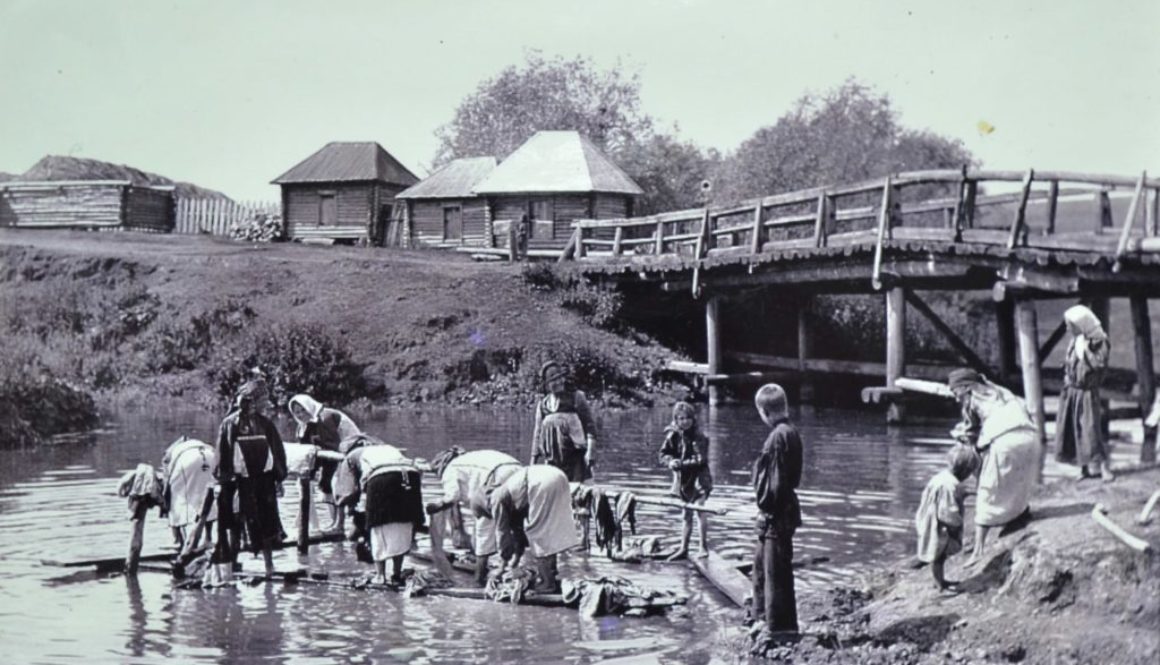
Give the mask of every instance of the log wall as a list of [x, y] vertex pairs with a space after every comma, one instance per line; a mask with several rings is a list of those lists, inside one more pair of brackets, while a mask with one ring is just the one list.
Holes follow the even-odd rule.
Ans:
[[173, 195], [171, 190], [132, 186], [128, 182], [110, 181], [83, 182], [7, 183], [0, 185], [0, 226], [31, 228], [49, 228], [130, 229], [163, 232], [173, 230]]
[[460, 206], [463, 223], [463, 236], [461, 244], [484, 246], [487, 240], [486, 235], [487, 218], [486, 201], [480, 197], [466, 199], [416, 199], [411, 201], [413, 245], [419, 247], [437, 245], [445, 242], [443, 223], [445, 208], [449, 206]]

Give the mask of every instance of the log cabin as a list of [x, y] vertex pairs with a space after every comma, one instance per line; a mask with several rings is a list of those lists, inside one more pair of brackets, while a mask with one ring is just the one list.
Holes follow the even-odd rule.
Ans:
[[395, 195], [419, 181], [416, 176], [376, 142], [331, 142], [272, 181], [282, 189], [282, 206], [286, 237], [292, 240], [311, 240], [383, 244], [386, 234], [386, 223], [392, 218]]
[[473, 192], [474, 187], [496, 169], [497, 161], [494, 157], [472, 157], [454, 160], [436, 170], [428, 177], [397, 195], [402, 211], [404, 247], [423, 247], [488, 246], [490, 242], [487, 200]]
[[174, 225], [174, 186], [152, 186], [136, 185], [126, 180], [74, 180], [70, 181], [14, 181], [0, 182], [0, 227], [53, 229], [68, 228], [94, 230], [128, 230], [152, 232], [171, 232]]
[[474, 193], [487, 201], [489, 225], [494, 233], [494, 222], [501, 220], [517, 221], [526, 213], [532, 222], [529, 249], [562, 249], [572, 233], [572, 221], [579, 219], [612, 219], [632, 216], [636, 197], [643, 194], [643, 190], [590, 140], [576, 131], [539, 131], [504, 160], [474, 188]]

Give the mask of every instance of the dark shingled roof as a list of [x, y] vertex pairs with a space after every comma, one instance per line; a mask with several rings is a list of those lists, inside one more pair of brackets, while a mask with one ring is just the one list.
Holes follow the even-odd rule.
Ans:
[[406, 199], [437, 198], [464, 198], [476, 196], [472, 189], [496, 168], [497, 160], [493, 157], [473, 157], [454, 160], [438, 169], [422, 181], [398, 194], [395, 198]]
[[576, 131], [539, 131], [499, 165], [474, 191], [479, 194], [541, 193], [562, 192], [596, 192], [641, 195], [644, 191], [588, 139]]
[[271, 182], [275, 184], [375, 181], [407, 186], [417, 183], [418, 178], [376, 142], [331, 142]]

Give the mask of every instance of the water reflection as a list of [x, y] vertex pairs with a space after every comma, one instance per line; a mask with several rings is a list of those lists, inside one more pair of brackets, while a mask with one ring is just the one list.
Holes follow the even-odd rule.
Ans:
[[[138, 580], [96, 577], [89, 573], [39, 565], [39, 560], [122, 556], [128, 533], [124, 502], [115, 496], [116, 477], [141, 461], [157, 463], [167, 444], [184, 434], [212, 441], [219, 415], [181, 409], [121, 414], [88, 444], [9, 452], [0, 476], [0, 639], [14, 660], [56, 662], [124, 661], [159, 663], [171, 660], [226, 662], [257, 658], [273, 662], [600, 662], [628, 656], [706, 664], [718, 650], [724, 626], [735, 625], [739, 615], [683, 563], [614, 564], [599, 556], [568, 555], [560, 562], [564, 576], [620, 575], [690, 595], [689, 609], [647, 619], [582, 619], [576, 612], [437, 598], [404, 599], [392, 593], [352, 591], [321, 586], [261, 586], [190, 592], [173, 589], [164, 574], [143, 573]], [[805, 444], [801, 500], [805, 519], [794, 546], [799, 559], [828, 558], [798, 571], [799, 587], [805, 593], [834, 584], [883, 559], [892, 559], [913, 547], [910, 521], [924, 483], [942, 464], [947, 423], [888, 430], [879, 414], [819, 409], [812, 413], [795, 413]], [[702, 408], [700, 417], [711, 440], [710, 463], [716, 486], [709, 505], [731, 509], [727, 515], [710, 519], [710, 540], [715, 550], [740, 559], [749, 558], [754, 511], [748, 481], [750, 465], [767, 433], [750, 406]], [[532, 427], [530, 410], [457, 409], [357, 414], [365, 429], [426, 458], [451, 445], [496, 448], [527, 459]], [[659, 495], [669, 489], [669, 474], [656, 459], [671, 410], [662, 406], [654, 410], [599, 413], [602, 447], [596, 472], [599, 482]], [[275, 559], [280, 568], [308, 567], [340, 575], [365, 574], [348, 544], [338, 543], [315, 548], [305, 555], [282, 550]], [[681, 525], [676, 511], [643, 505], [638, 512], [639, 531], [675, 546]], [[146, 523], [145, 552], [156, 552], [169, 543], [169, 531], [153, 512]], [[297, 515], [295, 491], [284, 498], [283, 519], [291, 528]], [[245, 556], [242, 564], [256, 571], [261, 561]], [[424, 491], [438, 491], [429, 478]]]

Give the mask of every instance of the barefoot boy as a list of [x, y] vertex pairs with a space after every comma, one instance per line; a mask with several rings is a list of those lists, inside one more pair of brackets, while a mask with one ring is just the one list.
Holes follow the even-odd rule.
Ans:
[[[673, 483], [670, 494], [686, 503], [704, 504], [712, 489], [712, 478], [708, 464], [708, 439], [700, 430], [697, 424], [695, 408], [687, 402], [677, 402], [673, 408], [672, 422], [665, 430], [666, 436], [659, 453], [660, 461], [673, 472]], [[694, 510], [684, 508], [683, 513], [683, 529], [680, 547], [669, 557], [670, 561], [685, 559], [688, 554], [694, 516]], [[701, 556], [708, 555], [707, 536], [707, 521], [704, 514], [697, 514], [699, 530], [698, 551]]]
[[798, 626], [792, 564], [794, 531], [801, 525], [800, 506], [794, 490], [799, 486], [802, 470], [802, 444], [797, 429], [788, 421], [788, 404], [785, 392], [778, 384], [766, 384], [759, 389], [755, 397], [755, 404], [762, 421], [772, 429], [763, 446], [761, 455], [754, 464], [752, 477], [759, 511], [756, 531], [758, 540], [755, 548], [753, 572], [753, 618], [764, 621], [769, 637], [798, 633]]
[[962, 550], [963, 514], [964, 493], [960, 483], [975, 472], [978, 466], [978, 457], [969, 446], [957, 445], [948, 456], [948, 465], [931, 479], [924, 490], [915, 518], [915, 524], [918, 536], [917, 553], [919, 560], [930, 564], [934, 580], [940, 590], [954, 589], [957, 585], [946, 580], [944, 574], [945, 559]]

